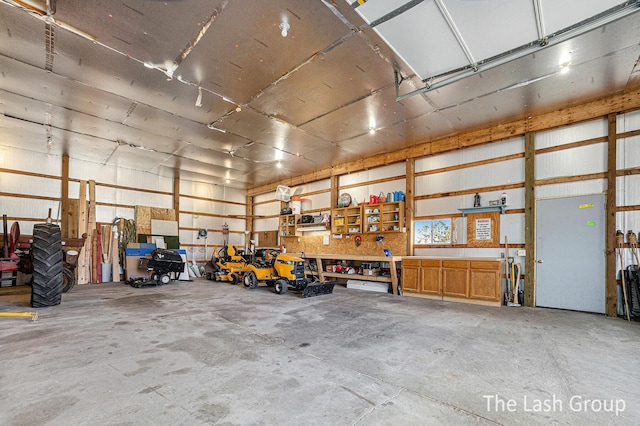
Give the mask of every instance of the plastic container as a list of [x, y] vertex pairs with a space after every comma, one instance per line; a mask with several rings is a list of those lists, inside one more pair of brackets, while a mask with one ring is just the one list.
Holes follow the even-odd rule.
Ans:
[[102, 272], [101, 276], [102, 278], [101, 282], [105, 283], [107, 282], [111, 282], [112, 280], [112, 264], [110, 263], [102, 263], [101, 266], [101, 272]]

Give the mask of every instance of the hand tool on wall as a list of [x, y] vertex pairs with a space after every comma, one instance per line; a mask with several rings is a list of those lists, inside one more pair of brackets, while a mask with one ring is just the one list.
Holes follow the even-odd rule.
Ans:
[[511, 286], [508, 277], [508, 240], [506, 234], [505, 236], [505, 250], [504, 259], [505, 257], [504, 275], [506, 282], [506, 284], [505, 305], [508, 304], [509, 300], [509, 294]]
[[637, 237], [635, 233], [634, 234], [632, 230], [629, 230], [627, 234], [627, 238], [632, 252], [636, 260], [636, 265], [640, 265], [639, 255], [638, 254]]
[[623, 257], [624, 243], [624, 234], [621, 230], [617, 230], [616, 235], [616, 242], [618, 250], [618, 254], [620, 258], [620, 268], [622, 288], [624, 303], [624, 309], [626, 316], [627, 320], [630, 321], [630, 317], [629, 308], [627, 297], [627, 293], [624, 275]]
[[515, 263], [514, 261], [515, 265], [514, 279], [513, 294], [513, 298], [512, 302], [514, 306], [521, 306], [519, 300], [519, 285], [520, 279], [521, 267], [520, 263]]

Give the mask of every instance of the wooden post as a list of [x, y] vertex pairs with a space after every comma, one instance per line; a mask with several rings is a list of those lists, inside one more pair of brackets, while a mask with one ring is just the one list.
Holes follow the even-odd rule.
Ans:
[[[95, 240], [94, 236], [96, 227], [96, 185], [94, 180], [89, 180], [89, 208], [87, 230], [88, 237], [87, 240], [90, 250], [87, 251], [88, 256], [87, 261], [90, 266], [91, 264], [90, 278], [91, 282], [96, 283], [97, 282], [97, 271], [94, 265], [95, 253]], [[100, 265], [96, 266], [100, 267]]]
[[330, 179], [331, 201], [330, 208], [333, 209], [337, 208], [338, 206], [337, 200], [339, 195], [338, 192], [339, 192], [338, 187], [338, 176], [334, 175], [332, 175]]
[[62, 183], [61, 198], [62, 198], [61, 203], [61, 235], [64, 239], [69, 237], [69, 195], [68, 191], [69, 187], [69, 157], [68, 153], [64, 153], [62, 159], [62, 174], [61, 179]]
[[120, 282], [119, 262], [118, 243], [118, 237], [114, 236], [111, 244], [111, 252], [112, 274], [112, 282]]
[[176, 218], [175, 219], [179, 224], [180, 218], [179, 219], [180, 205], [180, 179], [179, 172], [176, 170], [173, 183], [173, 208], [175, 211]]
[[525, 263], [524, 298], [524, 305], [530, 307], [535, 307], [536, 270], [535, 255], [536, 246], [535, 235], [535, 132], [527, 132], [525, 135], [525, 233], [525, 246], [526, 250]]
[[616, 188], [617, 166], [616, 162], [617, 156], [617, 135], [616, 114], [612, 113], [608, 115], [608, 155], [606, 213], [606, 250], [605, 268], [606, 274], [606, 316], [617, 317], [617, 283], [616, 278], [617, 272], [615, 246], [616, 247]]
[[245, 247], [250, 249], [250, 242], [254, 227], [254, 219], [253, 215], [254, 207], [254, 196], [246, 196], [246, 214], [247, 218], [246, 223], [246, 230], [249, 232], [245, 236], [246, 241], [245, 242]]
[[405, 186], [405, 225], [407, 229], [407, 253], [410, 257], [414, 255], [414, 228], [413, 224], [415, 204], [414, 206], [415, 184], [415, 159], [406, 159]]
[[79, 253], [78, 262], [78, 284], [85, 284], [90, 282], [88, 265], [87, 260], [87, 252], [90, 251], [91, 240], [87, 235], [87, 223], [88, 219], [87, 198], [87, 181], [81, 180], [79, 185], [78, 218], [78, 235], [85, 239], [83, 247]]

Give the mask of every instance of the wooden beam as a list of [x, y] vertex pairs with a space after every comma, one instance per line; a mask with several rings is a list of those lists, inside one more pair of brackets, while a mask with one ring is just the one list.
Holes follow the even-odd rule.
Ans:
[[69, 237], [69, 196], [68, 192], [69, 184], [69, 157], [68, 153], [64, 153], [62, 157], [62, 182], [61, 199], [62, 197], [61, 206], [61, 236], [65, 238]]
[[414, 255], [413, 251], [414, 249], [414, 228], [413, 224], [415, 212], [414, 198], [415, 190], [415, 159], [406, 159], [405, 186], [405, 226], [407, 229], [407, 254], [410, 256]]
[[90, 282], [87, 251], [90, 251], [91, 240], [87, 238], [88, 207], [87, 202], [87, 181], [81, 180], [79, 185], [78, 218], [78, 235], [83, 238], [85, 238], [85, 242], [79, 254], [78, 261], [78, 284], [85, 284]]
[[[287, 180], [289, 186], [298, 185], [345, 174], [403, 161], [410, 158], [418, 158], [468, 147], [486, 144], [521, 136], [528, 132], [545, 130], [575, 123], [592, 120], [613, 113], [634, 109], [640, 107], [640, 89], [596, 100], [581, 105], [570, 107], [534, 117], [519, 120], [482, 129], [434, 140], [424, 141], [412, 146], [396, 151], [381, 154], [294, 177]], [[247, 195], [257, 195], [275, 190], [279, 182], [275, 181], [248, 189]]]
[[87, 264], [90, 268], [89, 273], [89, 282], [95, 283], [99, 282], [97, 279], [97, 266], [95, 265], [96, 253], [95, 254], [96, 246], [96, 240], [95, 236], [96, 230], [96, 182], [93, 180], [89, 180], [89, 207], [87, 229], [87, 241], [85, 246], [88, 246], [87, 255]]
[[176, 220], [179, 224], [180, 220], [179, 216], [180, 212], [180, 180], [179, 171], [175, 171], [175, 174], [173, 184], [173, 208], [176, 213]]
[[331, 199], [330, 206], [331, 209], [334, 209], [338, 207], [337, 203], [338, 197], [339, 188], [338, 185], [338, 176], [333, 175], [335, 176], [331, 176], [330, 181], [330, 195]]
[[536, 150], [536, 155], [560, 151], [582, 147], [600, 143], [606, 143], [608, 140], [607, 136], [604, 136], [591, 139], [558, 145], [540, 149]]
[[536, 248], [535, 233], [535, 133], [528, 131], [525, 135], [525, 207], [524, 211], [525, 215], [525, 245], [526, 249], [525, 262], [524, 297], [524, 305], [530, 307], [535, 307], [536, 272], [535, 253]]
[[246, 196], [246, 213], [249, 218], [246, 223], [246, 229], [248, 232], [248, 234], [245, 234], [245, 247], [250, 248], [250, 243], [247, 239], [251, 241], [254, 228], [253, 207], [253, 196]]
[[524, 183], [512, 183], [514, 184], [499, 185], [487, 187], [473, 188], [462, 190], [443, 193], [437, 193], [418, 196], [414, 196], [414, 200], [420, 200], [440, 198], [445, 197], [465, 195], [474, 194], [478, 192], [486, 192], [499, 191], [509, 189], [515, 189], [524, 187]]
[[431, 169], [426, 171], [415, 173], [415, 177], [436, 174], [450, 171], [457, 170], [500, 162], [507, 161], [524, 157], [524, 153], [516, 153], [509, 155], [482, 160], [466, 163], [459, 164], [441, 168], [435, 169]]
[[617, 155], [616, 116], [615, 112], [608, 115], [608, 131], [607, 188], [606, 211], [606, 246], [605, 250], [606, 256], [605, 262], [606, 280], [606, 315], [612, 317], [617, 317], [617, 284], [616, 277], [617, 273], [615, 248], [616, 244], [616, 199]]

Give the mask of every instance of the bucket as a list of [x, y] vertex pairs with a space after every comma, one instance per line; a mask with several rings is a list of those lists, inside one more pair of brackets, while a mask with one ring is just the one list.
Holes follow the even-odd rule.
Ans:
[[291, 198], [292, 214], [301, 214], [301, 198], [298, 196], [292, 196]]
[[102, 281], [100, 281], [104, 283], [107, 282], [111, 282], [112, 278], [111, 276], [112, 274], [112, 264], [110, 263], [102, 263], [101, 265], [101, 269], [102, 275], [101, 273]]
[[67, 251], [66, 252], [66, 262], [70, 265], [74, 266], [77, 264], [78, 256], [78, 251], [74, 250], [69, 250]]

